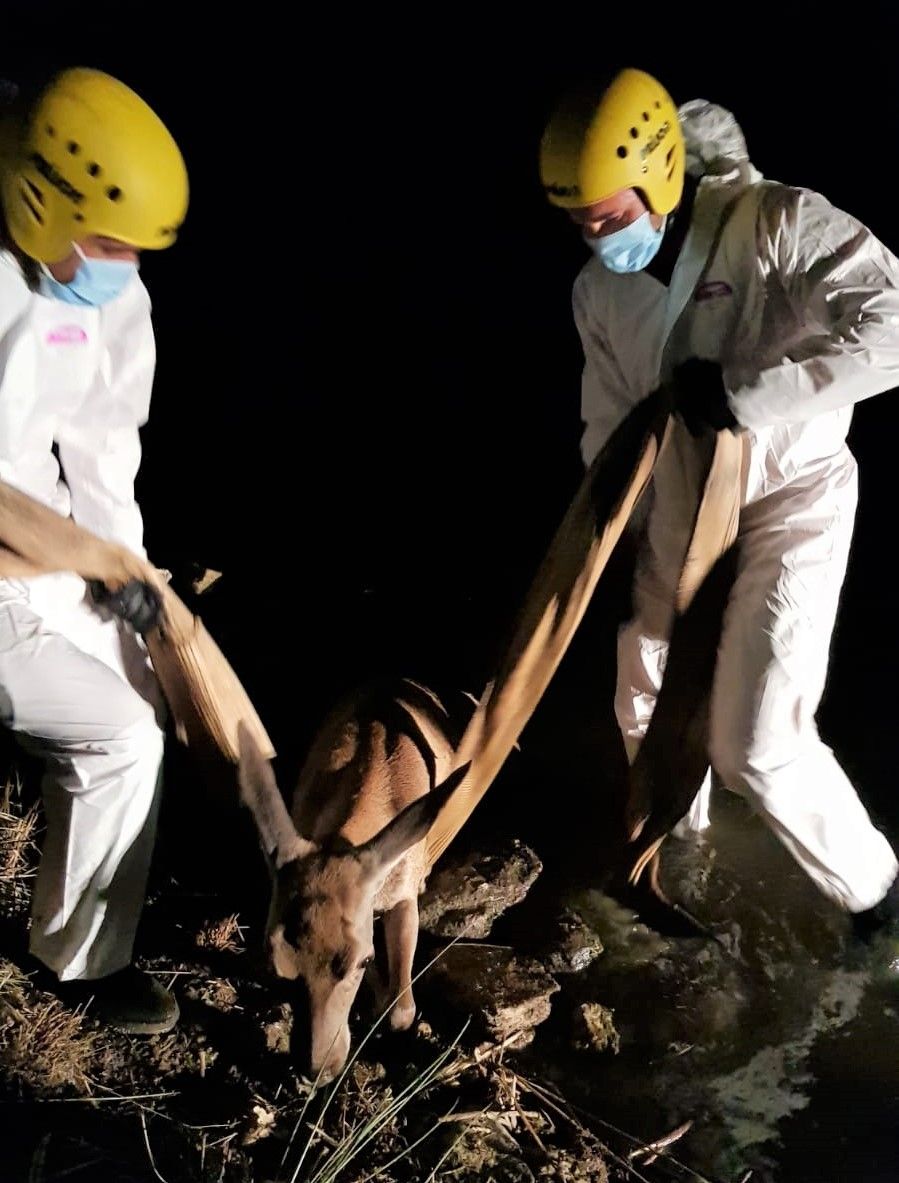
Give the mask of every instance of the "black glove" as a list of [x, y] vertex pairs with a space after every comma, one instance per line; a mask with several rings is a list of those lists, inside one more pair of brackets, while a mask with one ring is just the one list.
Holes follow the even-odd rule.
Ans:
[[143, 635], [154, 628], [158, 623], [161, 610], [161, 599], [158, 592], [148, 583], [134, 579], [112, 593], [101, 581], [90, 581], [90, 590], [94, 601], [125, 621], [137, 632]]
[[710, 428], [716, 431], [726, 429], [739, 430], [739, 424], [730, 409], [720, 365], [713, 361], [691, 358], [674, 368], [672, 380], [675, 409], [680, 415], [691, 434], [696, 437]]

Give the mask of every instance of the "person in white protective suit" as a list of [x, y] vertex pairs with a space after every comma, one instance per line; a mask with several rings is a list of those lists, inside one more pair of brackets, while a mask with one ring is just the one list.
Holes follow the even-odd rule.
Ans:
[[[677, 107], [659, 82], [640, 70], [623, 69], [609, 83], [562, 100], [546, 126], [541, 145], [541, 175], [548, 200], [568, 212], [592, 254], [573, 284], [573, 311], [584, 354], [582, 387], [583, 459], [588, 465], [627, 413], [666, 378], [673, 383], [677, 409], [671, 442], [658, 465], [636, 567], [632, 618], [619, 629], [616, 716], [632, 761], [651, 718], [664, 673], [676, 586], [689, 538], [697, 496], [700, 440], [713, 429], [741, 433], [744, 444], [744, 477], [738, 533], [738, 569], [724, 617], [710, 704], [709, 762], [729, 789], [745, 797], [822, 891], [869, 933], [893, 924], [897, 910], [897, 859], [815, 725], [858, 501], [856, 463], [845, 442], [855, 403], [899, 385], [899, 261], [864, 225], [813, 191], [769, 181], [750, 165], [741, 131], [730, 112], [701, 99]], [[699, 831], [709, 825], [709, 778], [679, 829]]]
[[[0, 478], [95, 533], [146, 556], [134, 484], [141, 457], [139, 430], [147, 419], [156, 359], [150, 300], [138, 273], [140, 251], [171, 246], [187, 210], [188, 184], [183, 157], [167, 129], [141, 98], [121, 82], [99, 71], [72, 68], [55, 76], [19, 124], [2, 162], [2, 212], [0, 262]], [[156, 622], [160, 598], [147, 562], [149, 577], [113, 594], [72, 574], [0, 579], [0, 720], [42, 763], [46, 831], [33, 899], [30, 950], [63, 997], [91, 1002], [91, 1013], [127, 1032], [165, 1032], [178, 1020], [178, 1004], [161, 984], [132, 965], [133, 943], [144, 900], [159, 798], [165, 720], [160, 693], [141, 635]]]

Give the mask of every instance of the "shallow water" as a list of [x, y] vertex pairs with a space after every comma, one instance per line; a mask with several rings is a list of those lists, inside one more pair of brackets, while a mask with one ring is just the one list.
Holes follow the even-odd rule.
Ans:
[[[575, 1000], [595, 1000], [612, 1009], [620, 1040], [619, 1053], [574, 1052], [548, 1025], [533, 1051], [545, 1059], [546, 1071], [571, 1101], [638, 1137], [652, 1140], [690, 1120], [694, 1124], [671, 1152], [690, 1171], [669, 1167], [671, 1177], [742, 1183], [749, 1170], [752, 1183], [816, 1183], [847, 1180], [870, 1183], [899, 1179], [899, 984], [872, 974], [870, 963], [853, 959], [846, 919], [824, 900], [777, 842], [737, 797], [720, 793], [708, 842], [667, 842], [663, 859], [665, 887], [713, 927], [720, 941], [660, 937], [634, 922], [632, 914], [589, 885], [573, 887], [569, 899], [602, 935], [606, 952], [583, 973], [565, 980], [563, 991]], [[658, 1163], [648, 1177], [660, 1179]]]

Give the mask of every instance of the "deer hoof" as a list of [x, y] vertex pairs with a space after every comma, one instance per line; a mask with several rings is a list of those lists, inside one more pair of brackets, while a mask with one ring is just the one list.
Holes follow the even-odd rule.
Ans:
[[412, 1026], [416, 1012], [416, 1004], [407, 995], [396, 1002], [390, 1014], [389, 1021], [390, 1026], [393, 1031], [406, 1031]]

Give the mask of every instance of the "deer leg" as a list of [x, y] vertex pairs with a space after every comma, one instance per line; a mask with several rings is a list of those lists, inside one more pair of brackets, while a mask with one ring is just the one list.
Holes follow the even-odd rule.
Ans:
[[380, 1016], [388, 1006], [391, 1000], [387, 982], [379, 966], [374, 961], [366, 967], [364, 979], [367, 987], [370, 990], [376, 1015]]
[[413, 962], [418, 936], [419, 917], [417, 899], [403, 899], [384, 915], [383, 919], [388, 963], [389, 985], [389, 995], [394, 1001], [389, 1021], [393, 1030], [407, 1030], [414, 1020], [416, 1007], [412, 992], [411, 978]]

